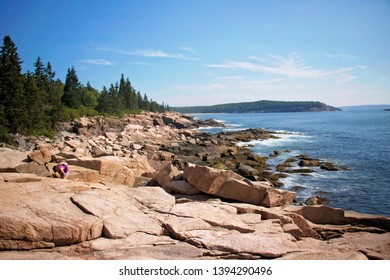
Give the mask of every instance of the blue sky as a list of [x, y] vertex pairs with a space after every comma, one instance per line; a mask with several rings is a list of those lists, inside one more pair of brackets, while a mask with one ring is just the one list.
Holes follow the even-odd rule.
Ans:
[[34, 70], [33, 64], [39, 55], [45, 63], [50, 61], [59, 78], [64, 81], [68, 67], [74, 66], [80, 81], [85, 84], [89, 81], [98, 90], [119, 80], [122, 73], [130, 79], [134, 88], [146, 94], [155, 101], [164, 102], [172, 106], [202, 105], [261, 100], [310, 100], [321, 101], [334, 106], [390, 103], [390, 0], [287, 1], [243, 0], [236, 1], [224, 0], [197, 0], [62, 1], [0, 0], [0, 36], [10, 35], [18, 48], [18, 52], [23, 62], [23, 71]]

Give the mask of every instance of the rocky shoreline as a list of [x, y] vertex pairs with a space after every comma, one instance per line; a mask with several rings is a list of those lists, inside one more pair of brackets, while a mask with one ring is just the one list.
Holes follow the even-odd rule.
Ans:
[[[277, 188], [282, 185], [279, 179], [292, 172], [309, 173], [316, 167], [331, 171], [343, 168], [303, 155], [292, 157], [274, 168], [270, 167], [267, 159], [236, 143], [278, 137], [277, 133], [260, 129], [255, 129], [211, 135], [195, 129], [201, 126], [220, 126], [213, 120], [202, 121], [177, 113], [143, 113], [135, 116], [129, 115], [120, 119], [99, 117], [78, 119], [71, 123], [63, 123], [55, 139], [16, 137], [18, 149], [0, 147], [0, 259], [361, 259], [390, 259], [390, 218], [353, 212], [321, 205], [321, 198], [314, 198], [305, 204], [295, 200], [295, 193]], [[70, 176], [66, 179], [53, 178], [52, 167], [59, 161], [66, 161], [70, 167]], [[269, 157], [277, 157], [282, 151], [275, 151]]]

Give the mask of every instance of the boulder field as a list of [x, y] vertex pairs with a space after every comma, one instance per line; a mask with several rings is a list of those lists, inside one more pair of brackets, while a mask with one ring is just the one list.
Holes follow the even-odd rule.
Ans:
[[[278, 174], [271, 172], [266, 159], [252, 153], [246, 148], [237, 146], [236, 142], [277, 137], [274, 133], [262, 130], [250, 130], [233, 133], [212, 135], [193, 129], [201, 125], [219, 125], [213, 121], [201, 123], [190, 117], [175, 113], [143, 114], [116, 119], [99, 117], [85, 118], [62, 124], [58, 136], [52, 139], [17, 136], [18, 149], [7, 147], [0, 148], [0, 259], [186, 259], [240, 259], [349, 260], [390, 259], [390, 217], [363, 214], [321, 205], [297, 205], [294, 192], [278, 189]], [[55, 178], [52, 168], [59, 161], [66, 161], [70, 167], [70, 175], [65, 179]], [[311, 166], [315, 163], [306, 162], [300, 166]]]

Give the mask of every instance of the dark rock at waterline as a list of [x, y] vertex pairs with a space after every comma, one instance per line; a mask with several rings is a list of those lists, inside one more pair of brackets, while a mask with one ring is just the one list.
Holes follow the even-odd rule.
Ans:
[[320, 168], [328, 171], [336, 171], [347, 170], [347, 169], [343, 167], [337, 166], [335, 164], [328, 162], [324, 162], [326, 163], [321, 163]]
[[271, 153], [269, 156], [272, 157], [276, 157], [280, 155], [281, 153], [282, 152], [278, 150], [274, 150], [272, 155]]
[[226, 125], [224, 123], [217, 121], [213, 119], [199, 120], [200, 119], [196, 120], [196, 125], [200, 127], [226, 127]]
[[319, 166], [321, 165], [320, 161], [312, 159], [302, 159], [298, 164], [299, 166], [304, 167], [315, 166]]
[[276, 166], [276, 170], [280, 172], [285, 172], [287, 168], [294, 167], [294, 165], [289, 162], [286, 161], [284, 162], [283, 163]]
[[290, 163], [295, 162], [298, 160], [296, 158], [292, 157], [289, 158], [284, 161], [284, 163]]
[[313, 196], [313, 197], [308, 198], [305, 202], [306, 205], [320, 205], [324, 204], [325, 201], [326, 203], [326, 198], [321, 197], [317, 196]]
[[299, 168], [295, 169], [286, 169], [285, 172], [290, 173], [311, 173], [315, 172], [315, 171], [309, 168]]
[[295, 186], [291, 188], [291, 191], [296, 192], [297, 192], [301, 191], [305, 189], [305, 187], [301, 186]]
[[242, 163], [238, 163], [236, 169], [237, 167], [236, 172], [242, 176], [247, 178], [253, 180], [255, 177], [260, 175], [260, 172], [254, 168], [248, 165]]

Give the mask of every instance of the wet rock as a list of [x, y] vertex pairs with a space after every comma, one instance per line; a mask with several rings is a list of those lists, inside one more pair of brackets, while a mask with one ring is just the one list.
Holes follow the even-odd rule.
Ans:
[[260, 172], [254, 168], [248, 165], [241, 163], [240, 162], [237, 166], [236, 172], [242, 176], [250, 179], [255, 180], [256, 176], [259, 176], [260, 174]]
[[320, 161], [314, 160], [302, 159], [304, 160], [301, 160], [298, 164], [299, 166], [304, 167], [319, 166], [321, 165]]
[[282, 152], [278, 150], [274, 150], [273, 154], [268, 155], [271, 157], [276, 157], [280, 155], [281, 153]]
[[315, 172], [315, 171], [309, 168], [293, 168], [289, 169], [285, 169], [284, 172], [289, 173], [305, 173], [303, 174], [311, 173]]
[[305, 204], [308, 205], [320, 205], [325, 203], [326, 202], [326, 198], [321, 197], [317, 196], [312, 196], [314, 197], [311, 197], [305, 200]]
[[338, 171], [345, 170], [344, 168], [337, 166], [334, 164], [329, 162], [325, 162], [320, 165], [320, 168], [328, 171]]

